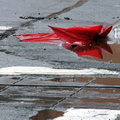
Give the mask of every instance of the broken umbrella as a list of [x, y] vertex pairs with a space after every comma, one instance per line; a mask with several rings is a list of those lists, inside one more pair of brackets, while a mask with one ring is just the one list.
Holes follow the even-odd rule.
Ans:
[[110, 47], [107, 43], [107, 41], [104, 41], [103, 38], [105, 38], [110, 31], [111, 31], [112, 27], [113, 26], [105, 27], [102, 25], [96, 25], [92, 26], [76, 27], [65, 28], [61, 28], [49, 26], [53, 31], [53, 33], [46, 33], [28, 34], [20, 34], [15, 36], [21, 40], [21, 41], [34, 42], [38, 42], [50, 44], [57, 45], [61, 46], [76, 53], [79, 56], [91, 56], [99, 58], [102, 58], [102, 53], [103, 51], [108, 53], [112, 54], [112, 51]]

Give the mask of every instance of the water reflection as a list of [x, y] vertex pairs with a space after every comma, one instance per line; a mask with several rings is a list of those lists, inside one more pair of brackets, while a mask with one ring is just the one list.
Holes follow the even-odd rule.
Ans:
[[59, 106], [63, 106], [67, 107], [71, 106], [71, 107], [75, 106], [73, 107], [83, 107], [98, 108], [107, 108], [116, 109], [120, 109], [120, 105], [119, 107], [120, 101], [120, 90], [118, 89], [105, 89], [101, 88], [99, 89], [91, 88], [88, 88], [84, 89], [80, 92], [75, 95], [74, 98], [70, 98], [68, 99], [64, 102], [59, 105]]
[[120, 50], [119, 47], [120, 49], [120, 44], [110, 44], [109, 46], [111, 47], [113, 54], [108, 54], [104, 52], [102, 53], [103, 57], [103, 59], [96, 58], [90, 57], [83, 57], [88, 59], [95, 60], [105, 62], [116, 63], [120, 63], [120, 56], [119, 58], [120, 54]]
[[51, 120], [58, 117], [62, 116], [64, 113], [64, 112], [54, 110], [46, 109], [45, 110], [39, 111], [38, 114], [30, 118], [32, 120]]
[[[85, 91], [94, 92], [92, 94], [96, 95], [100, 94], [99, 95], [106, 95], [107, 93], [107, 96], [106, 97], [112, 94], [114, 94], [115, 97], [115, 94], [118, 95], [120, 94], [120, 89], [85, 89]], [[102, 93], [103, 94], [101, 94], [101, 93]], [[101, 96], [99, 96], [99, 97], [100, 97]], [[111, 97], [112, 97], [112, 96], [111, 95]]]
[[119, 104], [120, 103], [120, 99], [112, 98], [83, 98], [80, 100], [83, 100], [85, 102], [89, 102], [90, 103], [91, 102], [100, 103], [98, 104], [103, 103], [108, 103], [106, 104], [110, 103], [114, 103], [112, 104], [117, 103]]
[[119, 63], [120, 63], [120, 56], [119, 58], [120, 52], [120, 48], [119, 50], [120, 46], [120, 23], [118, 23], [114, 25], [112, 30], [108, 36], [109, 37], [104, 40], [107, 41], [108, 44], [111, 49], [113, 54], [108, 54], [104, 52], [102, 52], [103, 59], [102, 57], [102, 59], [90, 57], [86, 56], [88, 57], [85, 56], [84, 58], [91, 59], [91, 60], [95, 60], [104, 62]]
[[64, 77], [60, 78], [56, 78], [48, 80], [45, 81], [59, 82], [88, 82], [92, 79], [94, 78], [91, 77]]
[[97, 79], [93, 81], [92, 84], [103, 85], [113, 85], [120, 86], [120, 78], [95, 78]]
[[93, 57], [102, 59], [103, 57], [103, 53], [110, 54], [112, 54], [112, 50], [110, 46], [109, 45], [108, 43], [107, 45], [107, 41], [102, 39], [97, 39], [99, 40], [95, 39], [97, 40], [93, 42], [90, 42], [92, 43], [85, 46], [74, 46], [76, 47], [72, 48], [72, 51], [77, 53], [78, 56], [90, 56], [88, 57], [92, 56]]

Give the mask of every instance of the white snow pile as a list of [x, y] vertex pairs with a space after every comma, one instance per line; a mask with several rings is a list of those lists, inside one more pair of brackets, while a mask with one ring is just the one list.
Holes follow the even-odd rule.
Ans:
[[68, 109], [64, 114], [62, 117], [55, 118], [54, 120], [114, 120], [118, 119], [117, 120], [120, 118], [117, 119], [117, 117], [120, 117], [120, 110], [112, 110], [98, 109]]

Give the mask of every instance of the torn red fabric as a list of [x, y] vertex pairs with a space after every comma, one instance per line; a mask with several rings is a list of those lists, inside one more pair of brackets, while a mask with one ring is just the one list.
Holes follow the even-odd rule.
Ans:
[[61, 28], [49, 26], [53, 31], [55, 33], [46, 33], [28, 34], [23, 34], [17, 35], [15, 36], [21, 40], [21, 41], [34, 42], [38, 42], [50, 44], [57, 45], [59, 45], [65, 48], [74, 52], [79, 56], [83, 56], [88, 55], [86, 56], [91, 56], [99, 58], [102, 58], [102, 51], [112, 54], [112, 51], [110, 47], [105, 40], [104, 43], [101, 39], [106, 37], [109, 32], [111, 31], [112, 27], [113, 26], [105, 27], [100, 24], [101, 25], [87, 26], [83, 27], [79, 27]]

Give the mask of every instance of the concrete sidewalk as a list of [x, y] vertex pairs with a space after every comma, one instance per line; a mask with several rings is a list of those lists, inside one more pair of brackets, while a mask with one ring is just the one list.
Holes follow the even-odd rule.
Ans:
[[[30, 119], [35, 120], [44, 119], [42, 120], [51, 119], [56, 119], [64, 114], [65, 117], [59, 119], [64, 120], [70, 120], [70, 114], [73, 114], [73, 120], [79, 118], [84, 120], [88, 120], [85, 116], [87, 116], [93, 120], [97, 120], [101, 119], [106, 120], [120, 120], [120, 80], [120, 60], [119, 56], [120, 30], [119, 32], [120, 25], [119, 21], [120, 21], [119, 15], [120, 11], [120, 1], [106, 0], [105, 1], [99, 0], [71, 0], [67, 1], [59, 0], [45, 0], [43, 1], [39, 0], [35, 1], [27, 0], [22, 1], [6, 0], [0, 2], [1, 6], [0, 11], [1, 14], [0, 19], [0, 117], [1, 120], [26, 120]], [[113, 29], [107, 38], [113, 51], [113, 55], [103, 54], [103, 60], [93, 58], [79, 57], [74, 53], [57, 46], [38, 43], [21, 42], [13, 36], [16, 34], [29, 33], [37, 33], [52, 32], [48, 26], [49, 25], [59, 27], [85, 26], [90, 25], [97, 25], [95, 24], [113, 25]], [[81, 116], [76, 113], [87, 114], [84, 116]], [[45, 114], [51, 115], [46, 117]], [[68, 110], [68, 112], [64, 111]], [[105, 113], [104, 115], [103, 110]]]

